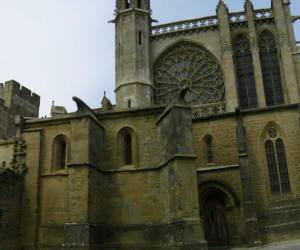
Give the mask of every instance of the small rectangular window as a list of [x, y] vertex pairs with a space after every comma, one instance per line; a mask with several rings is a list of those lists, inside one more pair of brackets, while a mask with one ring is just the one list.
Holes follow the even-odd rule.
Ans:
[[127, 103], [127, 107], [130, 108], [131, 108], [132, 105], [131, 100], [130, 98]]

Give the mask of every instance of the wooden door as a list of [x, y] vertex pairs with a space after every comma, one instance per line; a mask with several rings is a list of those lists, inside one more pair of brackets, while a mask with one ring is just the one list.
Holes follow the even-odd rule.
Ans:
[[224, 202], [217, 196], [210, 196], [205, 200], [204, 209], [204, 224], [205, 236], [209, 246], [221, 246], [228, 245], [229, 243], [227, 219], [226, 218], [226, 208]]

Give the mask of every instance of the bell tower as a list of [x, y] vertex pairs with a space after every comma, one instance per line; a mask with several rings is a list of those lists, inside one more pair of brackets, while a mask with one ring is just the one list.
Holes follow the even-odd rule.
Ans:
[[116, 5], [116, 16], [115, 20], [116, 34], [115, 44], [116, 66], [116, 89], [115, 87], [117, 109], [120, 110], [129, 108], [144, 107], [151, 106], [153, 97], [153, 88], [151, 76], [150, 55], [151, 16], [150, 0], [117, 0]]

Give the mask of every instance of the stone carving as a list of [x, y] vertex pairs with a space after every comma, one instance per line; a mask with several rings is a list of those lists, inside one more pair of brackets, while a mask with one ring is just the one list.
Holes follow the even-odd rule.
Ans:
[[195, 119], [207, 117], [217, 115], [222, 114], [226, 112], [226, 103], [224, 102], [219, 102], [221, 103], [217, 103], [202, 105], [193, 107], [192, 113], [192, 117], [195, 121]]
[[223, 74], [221, 68], [213, 57], [204, 49], [192, 43], [186, 42], [182, 42], [171, 49], [159, 60], [154, 69], [155, 95], [156, 104], [168, 104], [175, 100], [180, 92], [185, 89], [184, 103], [194, 106], [203, 104], [219, 102], [223, 100], [225, 92]]
[[26, 145], [25, 141], [21, 139], [17, 139], [14, 144], [14, 149], [12, 161], [8, 164], [4, 160], [0, 165], [0, 174], [8, 170], [9, 170], [17, 174], [24, 174], [27, 170], [26, 164], [25, 163], [26, 149]]
[[268, 131], [268, 136], [273, 139], [276, 138], [277, 138], [277, 131], [275, 127], [270, 127]]
[[229, 15], [229, 19], [230, 23], [238, 23], [247, 21], [247, 17], [246, 12], [235, 12], [237, 13], [233, 13]]
[[12, 162], [10, 164], [13, 171], [18, 174], [22, 174], [26, 172], [27, 168], [26, 167], [25, 161], [26, 151], [26, 144], [24, 140], [20, 139], [17, 139], [14, 146], [14, 153]]
[[196, 29], [203, 28], [209, 28], [209, 27], [218, 25], [219, 23], [217, 16], [212, 16], [208, 17], [188, 20], [177, 22], [172, 23], [153, 26], [152, 31], [152, 35], [156, 35], [155, 36], [164, 34], [169, 33], [179, 32], [183, 31]]
[[287, 35], [283, 34], [280, 34], [278, 40], [280, 48], [288, 48], [290, 47], [290, 43], [288, 38]]
[[[187, 33], [203, 31], [212, 30], [218, 28], [220, 22], [217, 16], [209, 16], [206, 17], [175, 22], [164, 24], [156, 25], [152, 27], [152, 38], [157, 39], [172, 35], [183, 33]], [[254, 11], [254, 15], [255, 21], [261, 23], [265, 22], [269, 22], [273, 20], [273, 13], [272, 9], [259, 9]], [[238, 25], [241, 24], [245, 24], [247, 21], [247, 17], [246, 12], [235, 12], [229, 14], [229, 20], [230, 24]], [[295, 21], [298, 19], [296, 17]]]
[[266, 19], [273, 18], [273, 14], [272, 9], [258, 9], [260, 10], [255, 10], [255, 14], [254, 12], [255, 18], [257, 20], [261, 20]]

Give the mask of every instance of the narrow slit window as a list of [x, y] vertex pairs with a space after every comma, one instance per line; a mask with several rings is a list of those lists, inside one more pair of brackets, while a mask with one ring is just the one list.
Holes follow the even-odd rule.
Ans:
[[206, 150], [207, 162], [208, 164], [213, 163], [213, 149], [212, 142], [213, 140], [211, 136], [207, 136], [205, 140], [206, 142]]
[[138, 33], [139, 45], [142, 45], [142, 33], [140, 30]]
[[125, 9], [131, 8], [130, 7], [130, 1], [129, 0], [125, 0]]
[[59, 166], [60, 164], [59, 168], [61, 169], [64, 169], [66, 165], [66, 143], [63, 141], [60, 146], [60, 162]]
[[137, 0], [137, 8], [141, 8], [140, 9], [142, 8], [141, 0]]
[[132, 160], [132, 136], [128, 133], [127, 132], [124, 136], [124, 165], [131, 165], [133, 161]]
[[291, 191], [289, 176], [287, 165], [286, 157], [285, 153], [284, 142], [280, 139], [279, 138], [276, 142], [276, 151], [277, 155], [279, 172], [281, 181], [281, 188], [283, 193], [290, 193]]
[[268, 167], [270, 183], [271, 185], [271, 190], [272, 194], [276, 194], [280, 193], [280, 186], [278, 172], [277, 173], [276, 159], [274, 146], [272, 141], [267, 141], [265, 145], [267, 158]]

